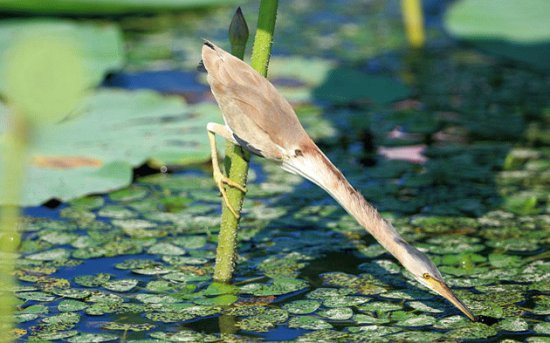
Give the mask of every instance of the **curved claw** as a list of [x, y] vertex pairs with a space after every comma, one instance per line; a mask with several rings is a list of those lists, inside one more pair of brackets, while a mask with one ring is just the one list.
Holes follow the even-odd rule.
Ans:
[[224, 184], [228, 185], [228, 186], [236, 188], [243, 192], [246, 192], [246, 188], [222, 174], [223, 173], [214, 171], [214, 179], [219, 190], [225, 203], [228, 208], [236, 218], [240, 218], [240, 214], [236, 211], [230, 203], [225, 189]]

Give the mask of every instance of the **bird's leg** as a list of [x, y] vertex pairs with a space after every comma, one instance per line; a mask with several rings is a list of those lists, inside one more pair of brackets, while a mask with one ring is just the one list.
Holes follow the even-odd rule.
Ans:
[[211, 149], [211, 153], [213, 169], [213, 177], [226, 205], [235, 217], [239, 219], [239, 215], [229, 202], [224, 184], [238, 189], [244, 193], [246, 192], [246, 188], [225, 176], [221, 171], [219, 164], [219, 162], [215, 136], [217, 134], [228, 140], [237, 144], [230, 131], [225, 126], [215, 123], [208, 123], [207, 126], [208, 135]]

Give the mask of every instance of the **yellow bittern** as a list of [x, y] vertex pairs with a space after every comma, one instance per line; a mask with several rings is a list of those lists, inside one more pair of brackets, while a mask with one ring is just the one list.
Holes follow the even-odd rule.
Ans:
[[253, 153], [262, 157], [279, 162], [284, 170], [304, 177], [325, 190], [351, 215], [423, 285], [447, 299], [470, 319], [475, 320], [473, 314], [466, 306], [449, 288], [437, 268], [426, 255], [406, 242], [389, 222], [383, 219], [375, 208], [367, 202], [359, 192], [355, 190], [343, 175], [316, 145], [303, 128], [290, 104], [269, 81], [244, 62], [206, 40], [202, 48], [202, 65], [208, 74], [207, 79], [213, 94], [221, 110], [225, 124], [209, 123], [207, 127], [209, 139], [211, 145], [214, 179], [229, 209], [238, 216], [227, 200], [225, 184], [239, 189], [244, 192], [245, 188], [223, 175], [219, 166], [215, 138], [217, 134]]

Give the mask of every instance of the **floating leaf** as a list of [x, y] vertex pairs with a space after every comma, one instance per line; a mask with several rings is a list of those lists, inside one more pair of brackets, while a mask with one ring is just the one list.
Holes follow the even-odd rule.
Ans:
[[507, 318], [502, 321], [498, 323], [499, 329], [514, 332], [526, 331], [530, 328], [529, 327], [528, 323], [524, 320], [520, 318]]
[[[100, 25], [88, 23], [67, 21], [67, 20], [28, 19], [26, 20], [4, 20], [0, 25], [0, 42], [1, 50], [5, 53], [12, 46], [24, 37], [40, 34], [43, 39], [47, 37], [66, 37], [76, 44], [81, 52], [84, 61], [85, 71], [83, 75], [87, 78], [86, 82], [87, 88], [91, 88], [99, 84], [107, 72], [120, 68], [123, 62], [123, 48], [122, 35], [117, 26], [105, 22]], [[0, 57], [0, 93], [6, 95], [7, 83], [5, 64], [7, 56], [3, 53]]]
[[362, 314], [355, 314], [352, 318], [353, 321], [359, 324], [382, 324], [389, 323], [390, 319], [387, 317], [375, 317], [370, 315]]
[[154, 328], [155, 328], [155, 325], [146, 323], [141, 324], [137, 324], [121, 323], [112, 322], [107, 324], [102, 327], [103, 329], [112, 330], [132, 331], [136, 332], [145, 331], [149, 331]]
[[159, 339], [163, 341], [184, 342], [216, 342], [220, 339], [214, 335], [206, 334], [189, 330], [182, 330], [176, 333], [172, 333], [156, 332], [151, 334], [151, 337]]
[[156, 261], [148, 259], [127, 259], [122, 262], [115, 264], [115, 268], [124, 270], [141, 269], [155, 267], [159, 266], [159, 263]]
[[65, 312], [60, 314], [49, 317], [44, 318], [42, 321], [49, 324], [74, 324], [79, 322], [80, 320], [80, 315], [76, 313], [70, 312]]
[[361, 102], [372, 102], [376, 104], [380, 104], [389, 103], [407, 97], [410, 91], [405, 85], [387, 76], [373, 75], [366, 74], [360, 71], [346, 68], [338, 68], [331, 71], [321, 86], [315, 89], [314, 96], [320, 99], [338, 103]]
[[149, 294], [139, 294], [135, 296], [137, 300], [147, 304], [169, 304], [178, 302], [178, 299], [168, 296]]
[[96, 334], [86, 333], [82, 333], [77, 336], [72, 337], [68, 339], [68, 342], [75, 343], [89, 343], [114, 341], [119, 339], [120, 338], [116, 335], [110, 334]]
[[363, 312], [372, 312], [370, 311], [379, 312], [385, 312], [402, 309], [402, 306], [398, 304], [390, 302], [369, 302], [358, 307], [359, 310]]
[[406, 326], [410, 326], [414, 327], [419, 326], [429, 326], [434, 324], [436, 320], [435, 318], [430, 316], [424, 315], [418, 315], [420, 316], [415, 316], [411, 317], [399, 322], [398, 325]]
[[135, 185], [131, 185], [131, 186], [109, 193], [109, 198], [114, 201], [121, 202], [128, 202], [138, 200], [144, 198], [148, 193], [147, 189], [143, 187], [139, 187]]
[[100, 302], [91, 305], [85, 309], [85, 313], [88, 315], [93, 316], [100, 316], [105, 314], [112, 313], [116, 312], [117, 310], [120, 306], [120, 304], [116, 303], [108, 303]]
[[323, 305], [327, 307], [338, 307], [357, 306], [364, 303], [368, 302], [369, 300], [368, 298], [360, 296], [343, 296], [341, 297], [334, 297], [328, 298], [324, 300]]
[[[71, 199], [88, 193], [106, 191], [127, 185], [131, 180], [132, 166], [140, 165], [148, 160], [154, 161], [157, 165], [186, 163], [204, 161], [209, 158], [209, 147], [204, 130], [207, 122], [217, 120], [219, 115], [217, 107], [208, 105], [186, 106], [179, 97], [163, 97], [151, 92], [128, 92], [112, 90], [102, 90], [86, 98], [81, 105], [80, 114], [60, 123], [43, 128], [34, 140], [25, 187], [22, 205], [37, 205], [54, 197], [63, 200]], [[5, 120], [5, 112], [0, 110], [0, 122]], [[0, 198], [0, 203], [9, 204], [11, 200]]]
[[238, 299], [238, 297], [234, 295], [228, 294], [224, 294], [226, 295], [221, 295], [211, 298], [204, 298], [195, 300], [195, 303], [201, 305], [222, 306], [226, 306], [235, 303]]
[[35, 301], [48, 302], [52, 301], [56, 298], [50, 294], [42, 292], [21, 292], [16, 294], [17, 297], [26, 301]]
[[161, 257], [163, 261], [172, 265], [202, 265], [207, 264], [209, 260], [205, 258], [197, 257], [177, 256], [165, 255]]
[[320, 306], [320, 302], [313, 300], [298, 300], [286, 304], [282, 307], [287, 311], [292, 314], [308, 314], [316, 311]]
[[87, 275], [79, 276], [75, 277], [74, 281], [78, 284], [87, 287], [98, 287], [110, 280], [111, 276], [110, 274], [100, 273], [101, 274], [93, 275]]
[[298, 328], [310, 330], [319, 330], [323, 329], [332, 328], [332, 325], [327, 322], [319, 317], [309, 316], [297, 316], [291, 318], [288, 324], [289, 328]]
[[542, 323], [536, 323], [533, 329], [536, 333], [541, 334], [550, 335], [550, 323], [546, 322], [542, 322]]
[[410, 307], [411, 307], [417, 310], [430, 313], [440, 313], [443, 311], [437, 307], [441, 307], [441, 303], [425, 301], [422, 302], [418, 301], [411, 301], [407, 303]]
[[70, 253], [67, 249], [63, 249], [59, 248], [61, 249], [53, 249], [48, 251], [35, 254], [27, 256], [26, 258], [31, 260], [44, 261], [49, 261], [60, 260], [69, 258], [70, 254]]
[[116, 280], [105, 282], [102, 286], [107, 289], [112, 291], [119, 292], [127, 292], [137, 286], [138, 282], [138, 280], [132, 279], [127, 279], [123, 280]]
[[527, 63], [544, 70], [550, 70], [547, 61], [550, 56], [550, 28], [545, 24], [547, 20], [545, 15], [550, 9], [550, 4], [544, 0], [529, 0], [519, 3], [513, 0], [464, 0], [454, 3], [447, 13], [445, 19], [445, 25], [452, 34], [462, 39], [470, 41], [482, 49], [490, 52]]
[[307, 294], [306, 297], [310, 299], [324, 299], [343, 296], [348, 295], [353, 293], [353, 290], [352, 290], [348, 288], [316, 288]]
[[243, 330], [255, 331], [260, 332], [266, 332], [273, 327], [278, 324], [285, 322], [288, 318], [288, 312], [281, 309], [277, 309], [267, 308], [259, 313], [243, 319], [237, 322], [237, 326]]
[[155, 280], [148, 282], [146, 286], [146, 289], [153, 292], [164, 293], [170, 291], [176, 290], [179, 286], [171, 282], [166, 281], [162, 280]]
[[468, 326], [458, 329], [453, 330], [448, 333], [448, 337], [460, 339], [482, 339], [490, 337], [496, 335], [497, 332], [495, 328], [492, 327], [485, 324], [479, 323], [473, 323]]
[[21, 323], [29, 321], [32, 321], [38, 318], [39, 316], [38, 314], [30, 313], [17, 313], [15, 316], [15, 318], [16, 322]]
[[20, 313], [29, 314], [44, 314], [48, 313], [48, 307], [44, 305], [40, 304], [36, 304], [38, 305], [32, 305], [25, 308], [21, 311], [20, 312]]
[[196, 318], [197, 316], [193, 314], [187, 313], [174, 312], [152, 313], [145, 313], [145, 317], [153, 321], [161, 322], [166, 323], [173, 323], [191, 320]]
[[354, 314], [352, 308], [346, 307], [339, 307], [337, 308], [333, 308], [321, 311], [317, 313], [319, 316], [327, 318], [333, 320], [346, 320], [350, 319], [353, 315]]
[[79, 332], [75, 330], [71, 330], [69, 331], [62, 331], [44, 332], [40, 332], [36, 334], [36, 337], [43, 340], [52, 341], [65, 339], [76, 336]]
[[98, 291], [93, 291], [91, 295], [91, 296], [86, 299], [89, 302], [94, 302], [108, 304], [119, 304], [125, 301], [124, 300], [123, 298], [115, 294]]
[[275, 278], [271, 284], [251, 284], [240, 287], [241, 293], [248, 293], [257, 296], [276, 295], [280, 295], [289, 293], [297, 291], [308, 287], [308, 285], [305, 281], [297, 279], [289, 278]]
[[223, 283], [217, 282], [213, 282], [208, 286], [206, 290], [204, 290], [203, 294], [207, 296], [219, 295], [228, 294], [234, 294], [238, 292], [238, 287], [235, 286], [230, 284]]
[[182, 255], [186, 253], [184, 249], [181, 248], [169, 243], [157, 243], [149, 248], [147, 251], [149, 254], [166, 255]]
[[89, 306], [89, 305], [83, 302], [76, 300], [67, 299], [62, 301], [58, 304], [58, 310], [61, 312], [68, 312], [79, 311], [83, 310]]
[[188, 249], [197, 249], [201, 248], [207, 243], [207, 239], [205, 236], [193, 235], [187, 235], [183, 237], [179, 237], [171, 240], [172, 243], [183, 248]]
[[92, 293], [92, 292], [88, 290], [78, 289], [53, 289], [52, 293], [64, 298], [79, 299], [84, 299], [89, 297]]

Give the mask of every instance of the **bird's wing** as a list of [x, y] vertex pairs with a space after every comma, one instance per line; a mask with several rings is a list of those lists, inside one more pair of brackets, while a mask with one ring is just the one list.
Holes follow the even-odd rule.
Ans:
[[281, 150], [290, 150], [295, 146], [299, 146], [301, 142], [309, 139], [290, 104], [284, 99], [270, 82], [244, 62], [210, 43], [205, 43], [202, 53], [203, 63], [208, 73], [208, 80], [219, 105], [222, 110], [226, 123], [240, 140], [245, 141], [251, 146], [263, 152], [263, 156], [268, 150], [270, 154], [280, 154]]

